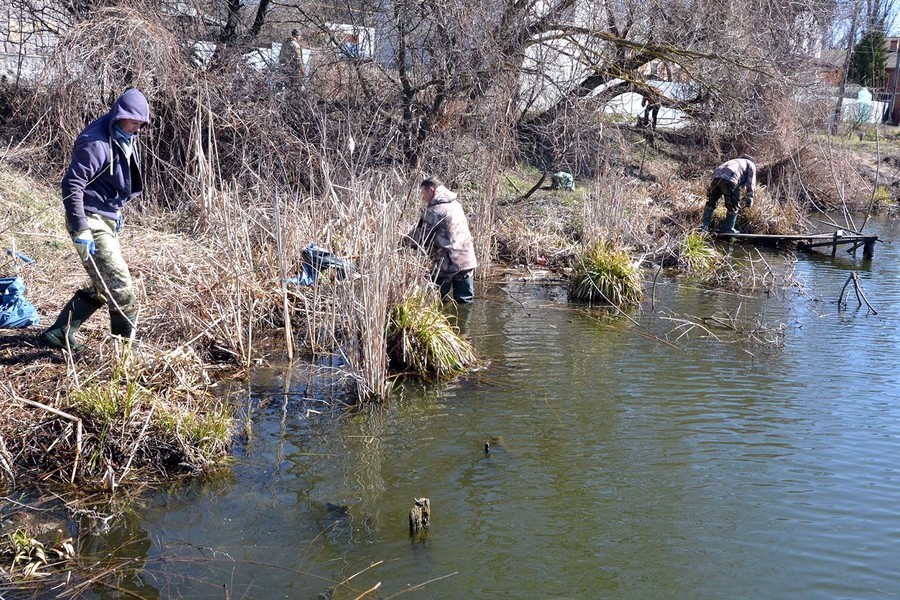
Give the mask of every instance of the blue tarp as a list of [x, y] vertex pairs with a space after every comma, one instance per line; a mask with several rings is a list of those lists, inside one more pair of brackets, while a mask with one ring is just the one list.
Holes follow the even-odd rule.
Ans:
[[303, 286], [311, 286], [318, 280], [319, 272], [311, 265], [304, 262], [302, 266], [302, 270], [298, 275], [286, 279], [286, 283]]
[[14, 251], [11, 247], [7, 249], [7, 254], [15, 259], [19, 259], [26, 264], [34, 264], [36, 261], [30, 257], [21, 252]]
[[339, 280], [346, 276], [347, 265], [345, 261], [331, 252], [320, 247], [316, 243], [312, 243], [302, 251], [303, 259], [302, 270], [298, 275], [286, 279], [287, 283], [303, 286], [312, 286], [317, 280], [321, 271], [330, 268], [336, 269]]
[[40, 319], [34, 306], [24, 297], [25, 285], [23, 280], [19, 277], [0, 278], [0, 327], [5, 329], [22, 328], [39, 324]]

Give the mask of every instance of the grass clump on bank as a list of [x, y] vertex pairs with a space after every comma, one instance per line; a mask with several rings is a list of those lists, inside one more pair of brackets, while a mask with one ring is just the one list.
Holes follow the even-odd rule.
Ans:
[[462, 372], [476, 360], [474, 349], [468, 341], [461, 337], [458, 330], [452, 326], [442, 310], [441, 302], [420, 288], [409, 297], [393, 307], [389, 316], [387, 328], [387, 348], [392, 368], [402, 372], [410, 372], [423, 377], [449, 377]]
[[571, 300], [586, 302], [602, 302], [620, 307], [640, 304], [643, 296], [642, 281], [639, 265], [627, 252], [615, 247], [611, 242], [599, 241], [583, 254], [577, 257], [573, 271], [570, 276], [569, 296]]
[[[73, 377], [65, 382], [58, 380], [59, 372], [49, 369], [45, 375], [14, 385], [0, 385], [0, 399], [6, 400], [0, 418], [0, 456], [9, 467], [5, 475], [12, 486], [38, 480], [77, 485], [82, 490], [113, 490], [125, 483], [141, 485], [188, 473], [198, 473], [218, 464], [227, 455], [233, 435], [233, 420], [229, 403], [211, 393], [210, 384], [205, 384], [194, 375], [205, 370], [200, 359], [182, 364], [149, 355], [160, 352], [147, 346], [122, 349], [118, 341], [110, 339], [99, 348], [97, 361], [90, 364], [80, 361], [71, 363]], [[22, 397], [23, 393], [40, 399], [36, 402]], [[167, 371], [158, 366], [163, 363], [170, 364]], [[45, 389], [47, 395], [37, 395], [38, 389]]]
[[206, 385], [194, 379], [194, 373], [203, 371], [201, 362], [178, 364], [170, 361], [168, 374], [158, 365], [161, 361], [146, 357], [150, 350], [144, 350], [139, 357], [133, 349], [125, 349], [118, 358], [108, 378], [98, 377], [96, 381], [78, 386], [71, 393], [71, 400], [90, 423], [85, 447], [90, 449], [87, 468], [95, 474], [99, 464], [104, 463], [117, 479], [124, 480], [132, 469], [147, 468], [172, 473], [201, 471], [222, 459], [227, 453], [233, 433], [233, 418], [226, 402], [213, 396]]
[[234, 418], [228, 404], [223, 400], [207, 398], [204, 406], [196, 406], [196, 402], [174, 408], [164, 406], [158, 411], [156, 421], [160, 431], [180, 447], [184, 455], [195, 468], [213, 464], [228, 452], [233, 433]]
[[683, 271], [692, 276], [707, 277], [713, 276], [718, 268], [722, 265], [723, 257], [713, 244], [709, 236], [699, 231], [689, 231], [679, 243], [677, 251], [679, 265]]

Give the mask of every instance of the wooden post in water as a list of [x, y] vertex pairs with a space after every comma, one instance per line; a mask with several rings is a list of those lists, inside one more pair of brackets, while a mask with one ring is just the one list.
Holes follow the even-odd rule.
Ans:
[[430, 500], [427, 498], [414, 498], [414, 505], [409, 514], [409, 522], [410, 534], [414, 542], [424, 542], [427, 537], [427, 533], [430, 523]]
[[836, 230], [833, 234], [833, 243], [831, 257], [835, 259], [838, 244], [837, 243], [838, 237], [838, 233]]
[[869, 239], [864, 242], [863, 255], [863, 259], [872, 259], [874, 255], [874, 251], [875, 241], [874, 239]]

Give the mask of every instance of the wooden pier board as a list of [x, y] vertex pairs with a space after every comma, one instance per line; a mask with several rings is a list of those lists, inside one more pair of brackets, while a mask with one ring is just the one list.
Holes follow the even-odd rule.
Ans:
[[877, 235], [869, 235], [853, 233], [844, 231], [831, 233], [817, 233], [786, 235], [748, 234], [743, 233], [733, 234], [718, 232], [713, 233], [716, 238], [722, 240], [732, 239], [736, 241], [774, 247], [793, 246], [802, 251], [810, 251], [816, 248], [825, 248], [830, 247], [832, 256], [836, 254], [838, 246], [851, 246], [846, 252], [853, 252], [861, 246], [863, 247], [863, 258], [869, 259], [873, 257], [875, 244], [878, 240]]

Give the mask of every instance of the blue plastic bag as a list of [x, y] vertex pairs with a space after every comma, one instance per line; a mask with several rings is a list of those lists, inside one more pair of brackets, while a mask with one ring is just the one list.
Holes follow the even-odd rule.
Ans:
[[301, 273], [291, 278], [286, 278], [286, 283], [302, 286], [311, 286], [318, 280], [319, 272], [310, 263], [303, 263]]
[[40, 319], [34, 306], [24, 297], [25, 285], [23, 280], [19, 277], [0, 278], [0, 328], [4, 329], [21, 328], [39, 324]]
[[303, 260], [301, 273], [293, 277], [284, 279], [287, 283], [302, 286], [312, 286], [317, 280], [321, 271], [330, 268], [335, 269], [339, 280], [344, 279], [348, 266], [345, 260], [338, 257], [335, 254], [320, 247], [316, 243], [312, 243], [302, 251]]

